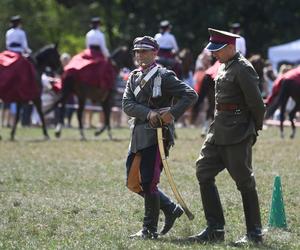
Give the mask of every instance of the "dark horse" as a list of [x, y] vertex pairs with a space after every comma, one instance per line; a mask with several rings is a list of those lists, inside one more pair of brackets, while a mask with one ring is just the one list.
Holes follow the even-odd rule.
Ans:
[[189, 77], [190, 72], [193, 72], [194, 68], [193, 57], [191, 50], [187, 48], [183, 48], [183, 49], [179, 51], [178, 55], [178, 59], [179, 57], [181, 68], [180, 66], [181, 72], [180, 70], [181, 75], [178, 76], [179, 78], [185, 80], [183, 79], [188, 79]]
[[[100, 135], [105, 129], [107, 129], [110, 140], [112, 137], [111, 133], [110, 120], [111, 109], [113, 97], [113, 90], [105, 90], [97, 86], [93, 86], [77, 80], [76, 77], [67, 77], [63, 82], [62, 96], [57, 102], [52, 105], [49, 109], [44, 112], [47, 113], [54, 109], [54, 107], [60, 104], [60, 116], [59, 121], [56, 127], [55, 133], [56, 137], [60, 137], [63, 123], [64, 117], [65, 104], [68, 97], [72, 93], [76, 95], [78, 99], [78, 105], [77, 116], [78, 120], [81, 139], [85, 141], [85, 137], [83, 129], [83, 123], [82, 119], [85, 103], [87, 98], [91, 99], [91, 101], [96, 103], [100, 102], [102, 106], [104, 114], [105, 120], [103, 127], [98, 129], [95, 133], [96, 136]], [[114, 67], [117, 74], [121, 68], [126, 67], [132, 69], [133, 67], [132, 55], [130, 53], [127, 47], [123, 46], [123, 47], [118, 48], [111, 54], [110, 59]], [[114, 82], [110, 84], [114, 85]]]
[[259, 88], [262, 93], [264, 88], [263, 85], [264, 79], [264, 75], [263, 71], [265, 66], [265, 61], [261, 56], [260, 54], [253, 54], [248, 60], [253, 66], [258, 75], [259, 79]]
[[[294, 117], [295, 119], [296, 112], [300, 110], [300, 81], [295, 79], [282, 79], [281, 81], [281, 85], [279, 93], [268, 105], [266, 115], [266, 119], [270, 118], [274, 113], [279, 106], [280, 110], [280, 128], [281, 138], [285, 138], [284, 137], [283, 123], [285, 119], [285, 115], [286, 107], [288, 100], [291, 97], [295, 102], [296, 103], [294, 107], [290, 112], [289, 115], [289, 119], [291, 123], [292, 131], [290, 137], [292, 140], [295, 136], [296, 131], [296, 127], [294, 121]], [[299, 73], [300, 75], [300, 70]]]
[[[51, 44], [45, 46], [32, 55], [28, 60], [35, 66], [37, 82], [40, 83], [40, 79], [41, 75], [47, 65], [53, 69], [53, 70], [57, 70], [61, 69], [60, 56], [57, 49], [57, 44]], [[41, 120], [44, 139], [49, 139], [43, 113], [42, 112], [40, 94], [36, 98], [32, 99], [32, 101], [36, 108]], [[11, 132], [10, 139], [13, 140], [15, 139], [15, 135], [18, 122], [19, 122], [21, 106], [23, 101], [16, 100], [17, 105], [16, 116]], [[19, 74], [21, 72], [15, 72], [15, 74]], [[40, 89], [40, 86], [36, 87]], [[5, 70], [4, 68], [0, 70]]]

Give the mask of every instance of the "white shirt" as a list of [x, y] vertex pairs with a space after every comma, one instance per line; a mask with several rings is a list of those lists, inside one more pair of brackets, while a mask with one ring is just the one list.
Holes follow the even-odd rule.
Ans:
[[176, 53], [178, 50], [178, 46], [175, 38], [174, 35], [169, 32], [164, 32], [163, 34], [161, 33], [157, 33], [154, 38], [158, 43], [161, 49], [170, 49], [175, 51]]
[[244, 38], [245, 37], [240, 36], [240, 38], [237, 38], [236, 41], [236, 51], [239, 51], [244, 57], [246, 54], [246, 42]]
[[[25, 32], [20, 28], [18, 27], [14, 28], [12, 28], [7, 31], [6, 34], [6, 49], [11, 51], [23, 53], [25, 52], [29, 52], [31, 50], [28, 48], [28, 44]], [[13, 43], [17, 43], [21, 45], [20, 46], [16, 47], [9, 46]]]
[[92, 45], [96, 45], [100, 47], [101, 51], [105, 57], [109, 57], [109, 52], [106, 46], [105, 37], [103, 33], [98, 29], [91, 29], [86, 35], [86, 47], [88, 48]]

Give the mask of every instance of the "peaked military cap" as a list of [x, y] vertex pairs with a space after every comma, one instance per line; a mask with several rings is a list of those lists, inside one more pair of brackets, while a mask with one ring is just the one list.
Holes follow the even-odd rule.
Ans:
[[156, 40], [153, 38], [149, 36], [145, 36], [141, 37], [137, 37], [133, 42], [133, 50], [158, 50], [159, 48], [159, 46]]
[[229, 32], [215, 29], [209, 28], [208, 29], [210, 36], [209, 42], [207, 46], [205, 47], [210, 51], [217, 51], [225, 47], [226, 45], [231, 44], [235, 44], [236, 40], [236, 38], [239, 38], [240, 36]]
[[14, 15], [16, 16], [12, 16], [10, 19], [11, 22], [21, 21], [21, 16], [19, 15]]

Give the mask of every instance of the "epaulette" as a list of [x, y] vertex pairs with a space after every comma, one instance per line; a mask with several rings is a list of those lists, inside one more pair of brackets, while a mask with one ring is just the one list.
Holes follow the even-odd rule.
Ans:
[[135, 69], [129, 74], [131, 75], [135, 74], [141, 71], [139, 69]]
[[170, 70], [164, 67], [160, 67], [159, 69], [159, 73], [162, 75], [164, 75], [168, 73], [171, 74], [176, 75], [176, 73], [172, 70]]
[[129, 73], [128, 79], [127, 83], [128, 82], [131, 80], [132, 75], [136, 74], [139, 70], [137, 69], [135, 69]]

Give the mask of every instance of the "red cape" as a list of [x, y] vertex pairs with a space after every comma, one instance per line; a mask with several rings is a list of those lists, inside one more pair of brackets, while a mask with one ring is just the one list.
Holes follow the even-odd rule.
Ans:
[[103, 88], [108, 90], [112, 89], [114, 84], [116, 73], [110, 61], [105, 59], [100, 51], [91, 50], [87, 49], [82, 52], [74, 56], [69, 63], [65, 66], [64, 71], [65, 71], [62, 78], [63, 80], [67, 77], [72, 76], [76, 81], [84, 83], [90, 85]]
[[215, 79], [216, 76], [221, 62], [217, 61], [212, 66], [205, 71], [197, 71], [194, 75], [195, 84], [194, 87], [196, 92], [199, 93], [200, 93], [205, 75], [209, 75], [212, 79]]
[[274, 82], [272, 87], [272, 91], [270, 95], [268, 97], [266, 102], [269, 104], [273, 101], [275, 97], [279, 94], [282, 83], [282, 80], [293, 80], [300, 83], [300, 66], [290, 70], [287, 72], [278, 76], [276, 80]]
[[32, 63], [25, 58], [21, 55], [17, 53], [9, 51], [3, 51], [0, 55], [0, 99], [7, 103], [12, 102], [25, 102], [36, 99], [40, 94], [40, 89], [36, 77], [36, 73]]
[[215, 79], [216, 75], [217, 77], [218, 70], [221, 64], [219, 61], [217, 61], [213, 64], [215, 65], [213, 65], [205, 71], [206, 75], [212, 76], [210, 77], [213, 79]]

